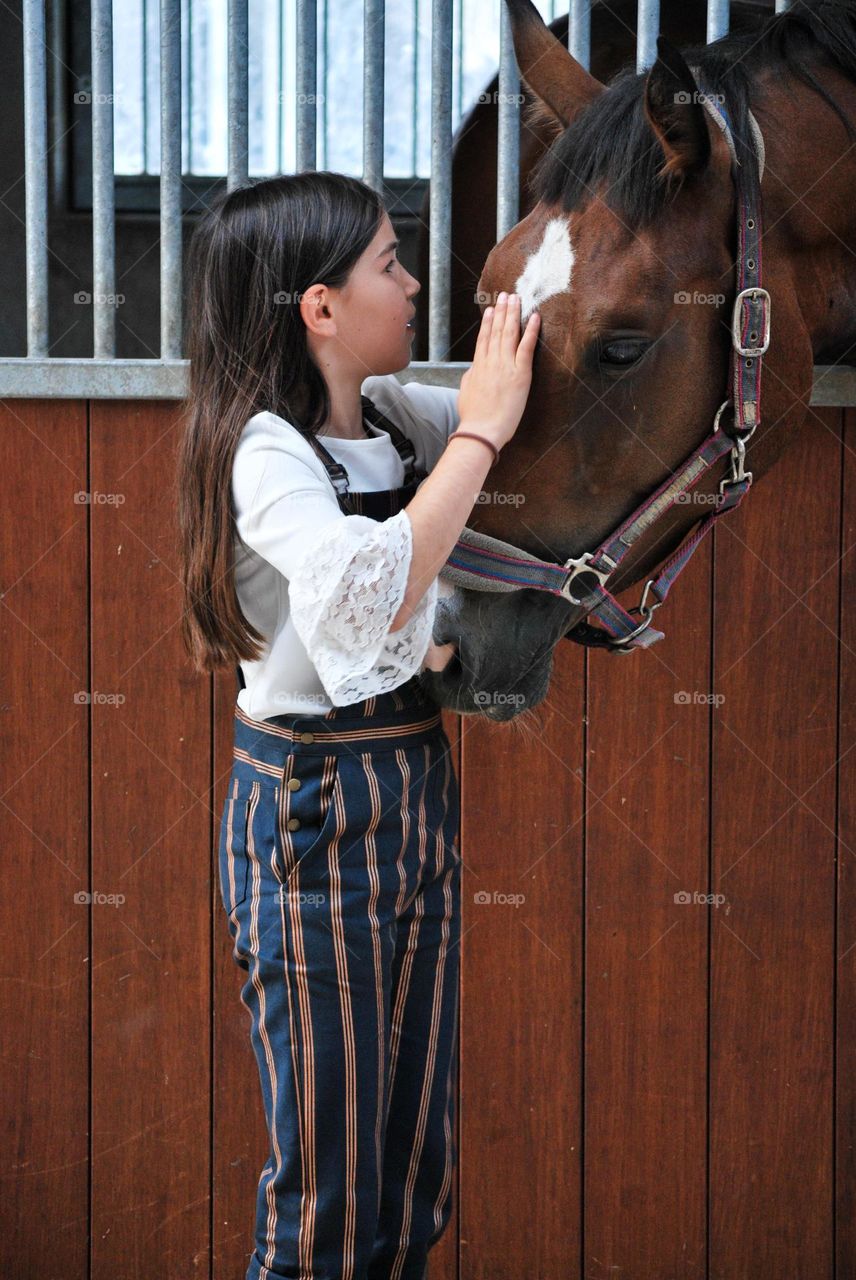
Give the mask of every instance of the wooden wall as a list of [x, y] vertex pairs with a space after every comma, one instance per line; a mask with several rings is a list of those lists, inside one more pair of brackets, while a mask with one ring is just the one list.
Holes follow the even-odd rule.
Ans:
[[[456, 1203], [449, 1229], [431, 1256], [430, 1280], [715, 1280], [819, 1280], [856, 1275], [856, 617], [856, 411], [814, 410], [803, 439], [697, 554], [657, 620], [668, 638], [650, 652], [618, 657], [563, 645], [547, 704], [508, 726], [446, 716], [462, 787], [463, 955]], [[6, 924], [2, 939], [3, 1137], [0, 1275], [12, 1280], [242, 1280], [252, 1242], [255, 1186], [267, 1152], [257, 1073], [216, 880], [215, 829], [230, 767], [233, 679], [193, 676], [178, 642], [180, 597], [170, 488], [179, 433], [175, 403], [5, 401], [0, 449], [6, 489], [2, 523], [2, 787]]]

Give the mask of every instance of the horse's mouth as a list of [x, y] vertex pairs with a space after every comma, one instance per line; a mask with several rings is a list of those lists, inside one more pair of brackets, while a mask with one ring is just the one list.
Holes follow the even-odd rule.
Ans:
[[429, 696], [442, 706], [462, 715], [478, 715], [496, 722], [507, 722], [523, 712], [538, 705], [547, 695], [552, 667], [552, 654], [548, 654], [520, 680], [508, 688], [481, 688], [465, 671], [456, 653], [442, 671], [421, 670], [420, 679]]

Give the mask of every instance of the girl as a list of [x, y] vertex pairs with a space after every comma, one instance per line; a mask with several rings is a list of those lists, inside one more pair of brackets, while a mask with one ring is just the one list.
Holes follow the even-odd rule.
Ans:
[[444, 668], [454, 649], [431, 642], [438, 577], [502, 445], [514, 434], [526, 404], [538, 327], [536, 312], [520, 340], [519, 305], [503, 296], [483, 314], [474, 360], [459, 390], [399, 383], [393, 374], [408, 365], [417, 282], [396, 258], [393, 227], [376, 193], [358, 180], [327, 171], [254, 182], [223, 196], [199, 223], [191, 251], [190, 394], [177, 485], [184, 599], [183, 640], [199, 672], [239, 663], [233, 761], [220, 828], [219, 876], [235, 961], [248, 974], [240, 996], [249, 1013], [271, 1148], [258, 1185], [255, 1243], [246, 1280], [423, 1280], [428, 1251], [444, 1231], [451, 1209], [459, 936], [458, 789], [439, 709], [420, 686], [421, 667]]

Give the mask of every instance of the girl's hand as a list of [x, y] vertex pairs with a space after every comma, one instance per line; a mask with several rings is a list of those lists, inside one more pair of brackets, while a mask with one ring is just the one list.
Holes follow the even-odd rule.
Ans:
[[461, 428], [475, 426], [500, 448], [514, 435], [523, 414], [531, 385], [533, 356], [540, 327], [540, 313], [533, 310], [520, 339], [520, 299], [518, 295], [500, 293], [495, 308], [487, 308], [483, 315], [472, 364], [461, 379], [458, 407]]

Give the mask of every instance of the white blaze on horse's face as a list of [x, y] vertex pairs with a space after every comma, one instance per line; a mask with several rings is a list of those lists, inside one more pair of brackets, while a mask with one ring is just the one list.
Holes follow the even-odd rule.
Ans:
[[569, 287], [574, 256], [567, 222], [561, 218], [553, 218], [547, 224], [539, 247], [528, 259], [523, 271], [517, 280], [514, 290], [521, 298], [521, 323], [525, 323], [527, 316], [549, 297], [567, 291]]

